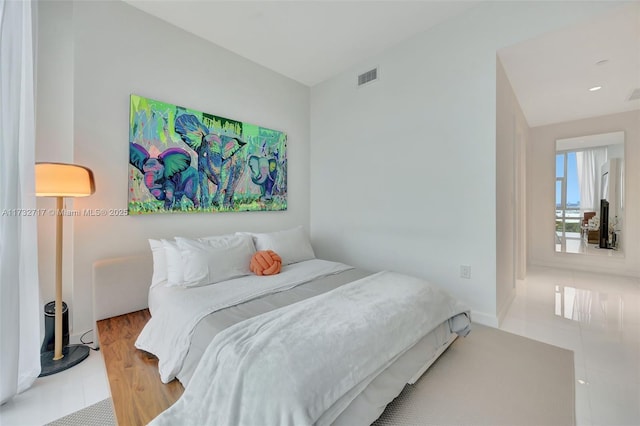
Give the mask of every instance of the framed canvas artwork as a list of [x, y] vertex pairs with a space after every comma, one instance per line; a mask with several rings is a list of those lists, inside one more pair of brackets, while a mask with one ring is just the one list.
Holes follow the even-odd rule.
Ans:
[[287, 162], [286, 151], [287, 137], [284, 132], [234, 120], [134, 95], [130, 99], [129, 154], [129, 193], [128, 204], [129, 214], [192, 212], [275, 211], [287, 210]]

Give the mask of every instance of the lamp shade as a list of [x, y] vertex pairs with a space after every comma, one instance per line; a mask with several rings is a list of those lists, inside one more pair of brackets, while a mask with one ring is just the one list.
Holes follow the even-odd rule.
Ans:
[[35, 182], [36, 196], [43, 197], [82, 197], [91, 195], [95, 192], [95, 188], [93, 174], [90, 169], [77, 165], [61, 163], [36, 163], [35, 168]]

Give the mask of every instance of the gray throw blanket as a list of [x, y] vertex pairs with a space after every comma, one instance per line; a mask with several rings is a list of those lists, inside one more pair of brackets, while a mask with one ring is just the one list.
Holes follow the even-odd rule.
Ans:
[[438, 287], [423, 280], [391, 272], [381, 272], [346, 285], [324, 294], [255, 317], [232, 326], [218, 334], [210, 344], [183, 395], [175, 404], [152, 421], [151, 425], [295, 425], [330, 424], [371, 381], [401, 355], [442, 322], [469, 310]]

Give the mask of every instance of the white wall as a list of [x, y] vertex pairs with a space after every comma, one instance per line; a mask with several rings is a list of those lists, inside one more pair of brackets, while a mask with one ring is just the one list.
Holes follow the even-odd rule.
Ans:
[[[320, 256], [345, 261], [371, 270], [390, 269], [425, 277], [445, 287], [472, 307], [476, 321], [497, 325], [496, 222], [496, 50], [576, 22], [612, 5], [592, 2], [493, 2], [484, 3], [341, 74], [311, 89], [311, 228], [313, 241]], [[380, 81], [361, 88], [356, 87], [356, 74], [380, 65]], [[472, 266], [471, 280], [460, 279], [459, 267], [463, 264]]]
[[[529, 263], [538, 265], [569, 268], [634, 276], [640, 276], [640, 185], [640, 110], [531, 128], [531, 139], [528, 149], [528, 213]], [[624, 257], [593, 256], [555, 252], [554, 236], [555, 222], [554, 216], [555, 194], [555, 141], [559, 139], [611, 132], [625, 131], [624, 153], [626, 174], [624, 227], [621, 240]]]
[[[36, 162], [73, 162], [73, 41], [72, 2], [38, 2], [38, 10], [36, 80]], [[38, 219], [39, 278], [42, 302], [47, 303], [55, 298], [55, 244], [56, 232], [55, 217], [47, 215]], [[66, 216], [63, 220], [64, 235], [63, 244], [63, 277], [69, 278], [63, 287], [63, 300], [68, 301], [72, 300], [73, 287], [69, 279], [72, 273], [73, 237], [73, 220]], [[55, 209], [56, 203], [54, 198], [37, 198], [38, 209]], [[73, 206], [73, 200], [65, 200], [69, 207]]]
[[40, 161], [55, 155], [44, 148], [50, 139], [47, 134], [49, 128], [64, 127], [60, 134], [64, 141], [57, 141], [63, 150], [72, 149], [73, 159], [63, 158], [91, 168], [95, 174], [96, 192], [93, 196], [75, 200], [75, 209], [81, 210], [86, 208], [127, 209], [129, 97], [132, 93], [243, 121], [284, 130], [288, 135], [288, 210], [284, 212], [248, 212], [236, 213], [153, 215], [125, 217], [77, 217], [73, 219], [72, 275], [65, 277], [65, 287], [72, 285], [74, 298], [65, 300], [71, 304], [73, 333], [77, 334], [92, 328], [92, 301], [91, 268], [94, 260], [148, 251], [147, 238], [221, 234], [241, 230], [276, 230], [300, 224], [309, 229], [309, 88], [198, 38], [119, 1], [89, 2], [80, 1], [57, 13], [49, 13], [61, 6], [56, 2], [41, 2], [41, 29], [71, 25], [72, 31], [53, 32], [39, 46], [40, 66], [50, 83], [69, 85], [69, 76], [60, 71], [48, 75], [46, 62], [55, 63], [55, 51], [63, 51], [66, 69], [72, 75], [71, 101], [67, 92], [59, 105], [53, 93], [38, 92], [38, 115], [50, 117], [51, 124], [39, 123], [38, 145]]
[[[515, 295], [516, 268], [526, 268], [526, 253], [522, 253], [526, 245], [526, 216], [524, 215], [526, 194], [524, 182], [526, 171], [524, 167], [527, 141], [529, 136], [529, 127], [503, 66], [498, 57], [496, 73], [496, 225], [496, 312], [501, 321]], [[521, 271], [520, 276], [526, 275], [526, 271]]]

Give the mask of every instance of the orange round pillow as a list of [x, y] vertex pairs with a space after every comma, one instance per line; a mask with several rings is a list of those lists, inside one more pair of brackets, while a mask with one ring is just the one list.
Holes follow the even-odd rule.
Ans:
[[257, 251], [252, 257], [250, 264], [250, 270], [259, 276], [268, 275], [273, 275], [278, 274], [281, 270], [282, 261], [279, 255], [271, 250], [267, 250], [265, 251]]

